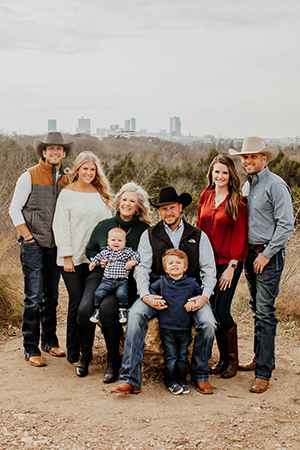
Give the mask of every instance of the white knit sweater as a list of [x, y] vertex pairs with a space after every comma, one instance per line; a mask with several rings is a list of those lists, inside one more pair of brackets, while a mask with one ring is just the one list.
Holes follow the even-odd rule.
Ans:
[[85, 250], [91, 234], [95, 226], [102, 220], [111, 217], [111, 212], [102, 199], [99, 193], [90, 193], [73, 191], [68, 189], [63, 189], [60, 194], [56, 205], [56, 209], [53, 222], [53, 230], [56, 244], [58, 248], [57, 263], [60, 267], [64, 265], [64, 257], [71, 256], [75, 266], [89, 262], [85, 255]]

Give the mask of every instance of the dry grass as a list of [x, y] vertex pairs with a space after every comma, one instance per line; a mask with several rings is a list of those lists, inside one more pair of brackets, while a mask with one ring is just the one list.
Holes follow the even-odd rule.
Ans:
[[0, 324], [1, 330], [9, 330], [20, 326], [22, 319], [23, 283], [23, 279], [19, 259], [19, 248], [14, 235], [0, 235]]

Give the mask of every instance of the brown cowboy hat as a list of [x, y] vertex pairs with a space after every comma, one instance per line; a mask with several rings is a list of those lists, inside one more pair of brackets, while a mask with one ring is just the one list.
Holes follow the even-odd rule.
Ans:
[[73, 151], [74, 143], [74, 141], [71, 141], [65, 144], [62, 134], [58, 132], [49, 132], [46, 137], [44, 142], [40, 140], [36, 139], [34, 140], [33, 145], [34, 149], [40, 157], [43, 157], [43, 153], [42, 153], [46, 146], [51, 144], [55, 145], [59, 145], [63, 146], [67, 156]]
[[258, 137], [248, 137], [244, 139], [241, 151], [239, 152], [234, 149], [229, 149], [229, 154], [233, 156], [242, 156], [246, 154], [255, 154], [259, 153], [267, 156], [267, 162], [274, 160], [278, 155], [279, 151], [277, 147], [273, 146], [267, 146], [266, 148], [264, 141]]
[[154, 204], [149, 198], [150, 203], [153, 207], [158, 208], [161, 206], [170, 204], [175, 203], [181, 203], [183, 208], [187, 207], [192, 201], [192, 198], [190, 194], [186, 193], [182, 193], [179, 197], [175, 189], [176, 188], [171, 187], [163, 187], [165, 188], [161, 188], [159, 194], [158, 203]]

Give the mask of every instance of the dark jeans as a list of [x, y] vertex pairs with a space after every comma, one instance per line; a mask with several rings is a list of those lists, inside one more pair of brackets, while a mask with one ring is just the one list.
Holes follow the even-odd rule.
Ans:
[[281, 276], [284, 267], [285, 257], [285, 249], [282, 249], [271, 258], [261, 274], [254, 274], [253, 262], [258, 255], [258, 251], [254, 250], [250, 250], [244, 264], [245, 273], [248, 284], [250, 299], [250, 306], [253, 312], [254, 324], [254, 348], [256, 367], [255, 374], [257, 378], [268, 380], [270, 379], [275, 362], [275, 340], [277, 324], [278, 321], [275, 315], [275, 300], [278, 294]]
[[65, 272], [62, 266], [61, 271], [69, 296], [68, 306], [67, 325], [66, 342], [67, 350], [67, 359], [71, 364], [78, 361], [79, 357], [79, 340], [78, 331], [77, 314], [79, 305], [84, 292], [86, 280], [89, 274], [88, 264], [85, 263], [75, 267], [75, 272]]
[[[85, 351], [91, 353], [94, 340], [95, 326], [89, 319], [94, 311], [94, 295], [96, 290], [100, 283], [100, 278], [89, 278], [86, 282], [85, 289], [80, 303], [78, 308], [77, 319], [80, 329], [80, 348], [85, 347]], [[109, 294], [102, 302], [100, 306], [100, 321], [103, 327], [114, 327], [119, 330], [120, 326], [119, 321], [119, 306], [115, 294]], [[106, 343], [106, 344], [108, 348], [108, 343]]]
[[94, 299], [94, 304], [95, 308], [99, 309], [101, 303], [106, 296], [110, 293], [115, 293], [120, 308], [128, 308], [128, 278], [116, 279], [110, 279], [103, 277], [100, 284], [95, 292]]
[[243, 268], [243, 263], [239, 262], [237, 267], [234, 271], [234, 275], [232, 280], [231, 287], [224, 290], [220, 290], [219, 286], [219, 282], [222, 274], [228, 266], [228, 264], [217, 264], [217, 282], [215, 288], [215, 294], [211, 295], [210, 301], [213, 311], [215, 317], [221, 328], [225, 331], [230, 330], [235, 324], [230, 312], [232, 300]]
[[188, 349], [191, 342], [191, 330], [177, 330], [161, 329], [160, 332], [162, 345], [164, 352], [164, 382], [167, 387], [171, 387], [175, 382], [182, 386], [182, 385], [187, 383], [186, 379], [188, 371]]
[[19, 238], [20, 252], [20, 258], [24, 279], [24, 292], [25, 296], [24, 300], [23, 321], [22, 325], [24, 352], [26, 357], [35, 356], [40, 356], [39, 342], [40, 338], [40, 322], [41, 324], [41, 346], [46, 349], [58, 346], [58, 340], [56, 334], [56, 310], [58, 302], [58, 287], [60, 276], [60, 272], [59, 268], [56, 264], [56, 247], [52, 248], [41, 247], [37, 242], [30, 243], [26, 243], [23, 238]]

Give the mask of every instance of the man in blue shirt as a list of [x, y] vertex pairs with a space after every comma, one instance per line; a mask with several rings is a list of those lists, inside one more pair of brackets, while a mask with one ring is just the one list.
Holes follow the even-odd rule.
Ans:
[[274, 304], [279, 291], [280, 280], [285, 260], [285, 246], [288, 238], [293, 229], [293, 212], [290, 189], [286, 183], [278, 176], [273, 173], [266, 167], [266, 163], [275, 159], [278, 155], [278, 149], [273, 146], [266, 147], [264, 142], [259, 137], [249, 137], [244, 140], [241, 152], [231, 149], [229, 151], [230, 155], [241, 155], [243, 167], [248, 175], [248, 180], [243, 188], [243, 195], [247, 196], [249, 233], [249, 252], [244, 264], [245, 273], [248, 284], [250, 299], [250, 306], [253, 312], [255, 328], [254, 333], [254, 349], [255, 357], [251, 362], [244, 365], [240, 365], [238, 369], [246, 371], [255, 370], [255, 378], [250, 389], [251, 392], [261, 393], [267, 390], [275, 363], [275, 341], [277, 322]]
[[188, 256], [187, 276], [195, 278], [202, 289], [202, 294], [189, 299], [192, 318], [196, 333], [190, 371], [192, 379], [196, 386], [197, 391], [202, 394], [212, 394], [213, 390], [208, 380], [210, 371], [208, 363], [211, 353], [216, 327], [214, 316], [208, 302], [216, 282], [216, 271], [213, 251], [207, 235], [181, 218], [181, 211], [192, 202], [192, 197], [187, 193], [178, 194], [173, 187], [165, 187], [160, 190], [158, 203], [153, 206], [159, 210], [161, 220], [156, 226], [151, 227], [142, 234], [138, 248], [141, 260], [134, 273], [140, 298], [136, 300], [129, 313], [124, 346], [124, 353], [122, 361], [122, 370], [119, 380], [120, 384], [110, 390], [115, 393], [129, 393], [136, 394], [141, 391], [143, 350], [149, 321], [158, 315], [159, 311], [167, 308], [165, 300], [157, 295], [150, 294], [149, 288], [150, 284], [155, 282], [164, 272], [162, 261], [162, 257], [167, 249], [172, 248], [183, 250]]

